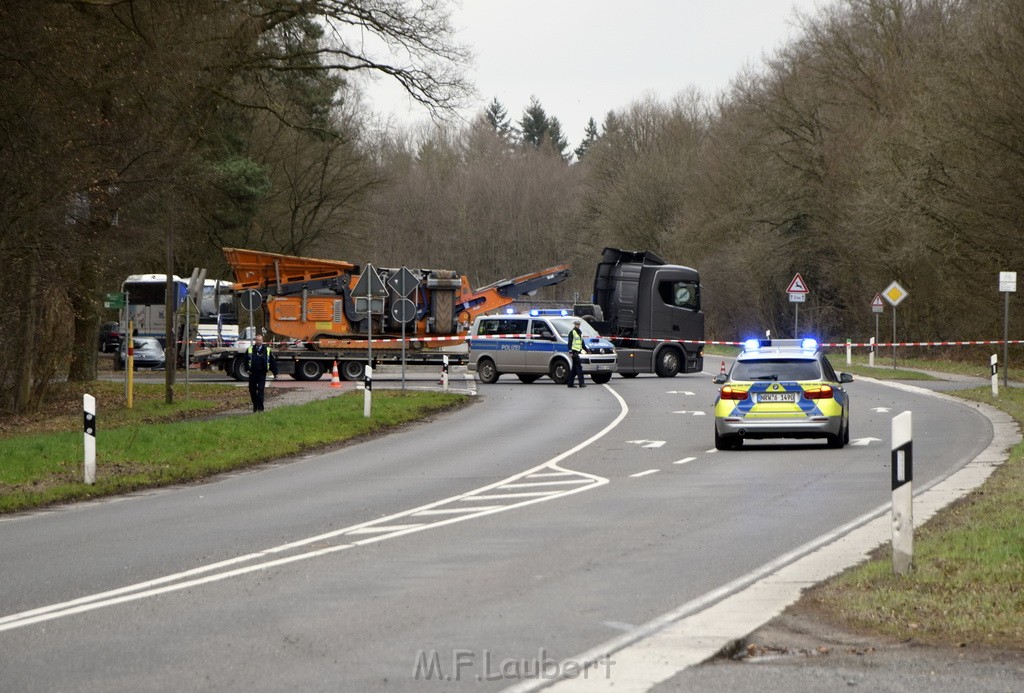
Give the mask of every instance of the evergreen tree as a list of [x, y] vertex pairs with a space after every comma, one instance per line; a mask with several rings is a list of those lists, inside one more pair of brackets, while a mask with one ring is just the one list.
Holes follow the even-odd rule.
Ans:
[[551, 116], [547, 122], [547, 130], [544, 141], [552, 150], [564, 159], [568, 160], [569, 157], [564, 153], [568, 146], [568, 142], [562, 130], [561, 124], [558, 118]]
[[492, 129], [506, 141], [512, 138], [515, 133], [515, 129], [510, 120], [507, 111], [501, 102], [495, 96], [492, 101], [487, 107], [484, 112], [484, 117]]
[[546, 113], [536, 97], [532, 96], [529, 106], [525, 109], [522, 117], [519, 122], [523, 146], [528, 145], [539, 148], [548, 132], [549, 126], [549, 121]]
[[595, 121], [591, 116], [585, 128], [584, 137], [580, 144], [574, 151], [577, 161], [582, 161], [588, 151], [599, 138], [598, 128]]

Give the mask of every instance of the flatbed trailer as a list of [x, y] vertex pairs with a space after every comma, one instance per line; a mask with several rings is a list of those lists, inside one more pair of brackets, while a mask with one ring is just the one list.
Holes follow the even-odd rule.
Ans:
[[[364, 379], [369, 350], [365, 346], [323, 349], [291, 344], [275, 345], [271, 346], [280, 375], [289, 375], [300, 381], [315, 381], [332, 372], [334, 364], [337, 363], [340, 378], [349, 381], [359, 381]], [[242, 341], [236, 347], [226, 348], [202, 349], [192, 356], [191, 362], [223, 371], [238, 381], [248, 380], [245, 355], [250, 343]], [[407, 365], [436, 365], [440, 370], [447, 356], [448, 365], [462, 365], [468, 361], [468, 351], [464, 342], [454, 346], [424, 347], [413, 344], [406, 347], [404, 358]], [[375, 366], [382, 364], [401, 365], [403, 358], [401, 347], [396, 348], [389, 344], [374, 344], [372, 348], [372, 359]]]

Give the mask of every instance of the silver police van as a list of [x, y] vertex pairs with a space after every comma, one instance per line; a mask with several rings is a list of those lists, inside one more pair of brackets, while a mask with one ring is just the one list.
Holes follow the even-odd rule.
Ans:
[[[483, 383], [495, 383], [502, 374], [515, 374], [524, 383], [531, 383], [546, 375], [559, 384], [566, 384], [571, 370], [571, 358], [566, 340], [576, 318], [567, 310], [534, 310], [527, 313], [478, 316], [469, 333], [469, 371], [476, 372]], [[580, 327], [587, 351], [581, 355], [582, 370], [596, 383], [607, 383], [615, 371], [617, 359], [614, 346], [598, 334], [590, 324], [583, 320]]]

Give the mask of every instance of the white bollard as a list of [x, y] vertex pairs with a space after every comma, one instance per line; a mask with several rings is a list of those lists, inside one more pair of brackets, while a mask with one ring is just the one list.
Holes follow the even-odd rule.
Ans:
[[998, 362], [997, 355], [993, 354], [990, 358], [991, 379], [992, 397], [998, 397]]
[[912, 413], [908, 411], [900, 414], [892, 419], [891, 471], [892, 481], [892, 556], [894, 573], [898, 575], [907, 575], [912, 568], [913, 547], [912, 477], [913, 471]]
[[869, 367], [874, 368], [875, 350], [875, 338], [871, 337], [869, 341]]
[[847, 365], [852, 365], [851, 339], [848, 338], [846, 341], [846, 361]]
[[86, 393], [83, 398], [84, 422], [84, 483], [91, 484], [95, 483], [96, 431], [96, 406], [95, 397]]
[[371, 365], [368, 363], [365, 369], [364, 386], [364, 417], [368, 419], [371, 415], [372, 397], [372, 374], [373, 370]]
[[443, 357], [442, 374], [442, 384], [444, 393], [449, 391], [449, 358], [446, 353]]

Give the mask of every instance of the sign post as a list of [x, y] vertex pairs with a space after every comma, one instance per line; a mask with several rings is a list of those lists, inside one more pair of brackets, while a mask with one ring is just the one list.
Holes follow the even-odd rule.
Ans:
[[809, 290], [800, 273], [797, 273], [791, 281], [787, 289], [789, 297], [789, 301], [794, 304], [795, 311], [794, 326], [794, 338], [799, 338], [798, 329], [799, 304], [805, 302]]
[[895, 308], [909, 295], [907, 291], [894, 280], [882, 293], [883, 297], [888, 301], [893, 308], [892, 330], [893, 332], [892, 342], [893, 364], [893, 370], [896, 370], [896, 323], [897, 321]]
[[415, 318], [415, 303], [408, 298], [417, 289], [419, 282], [416, 277], [406, 266], [402, 266], [398, 271], [388, 279], [387, 283], [401, 297], [392, 303], [391, 312], [393, 319], [401, 323], [401, 388], [405, 390], [406, 350], [406, 323]]
[[1004, 347], [1003, 370], [1003, 383], [1004, 387], [1008, 387], [1008, 343], [1009, 297], [1010, 293], [1016, 292], [1016, 272], [999, 272], [999, 288], [1000, 292], [1004, 293]]
[[379, 274], [372, 264], [367, 264], [364, 269], [352, 292], [356, 299], [356, 312], [365, 312], [367, 319], [367, 352], [366, 385], [364, 391], [364, 416], [369, 418], [372, 398], [372, 328], [373, 314], [384, 314], [384, 299], [387, 295], [387, 289]]

